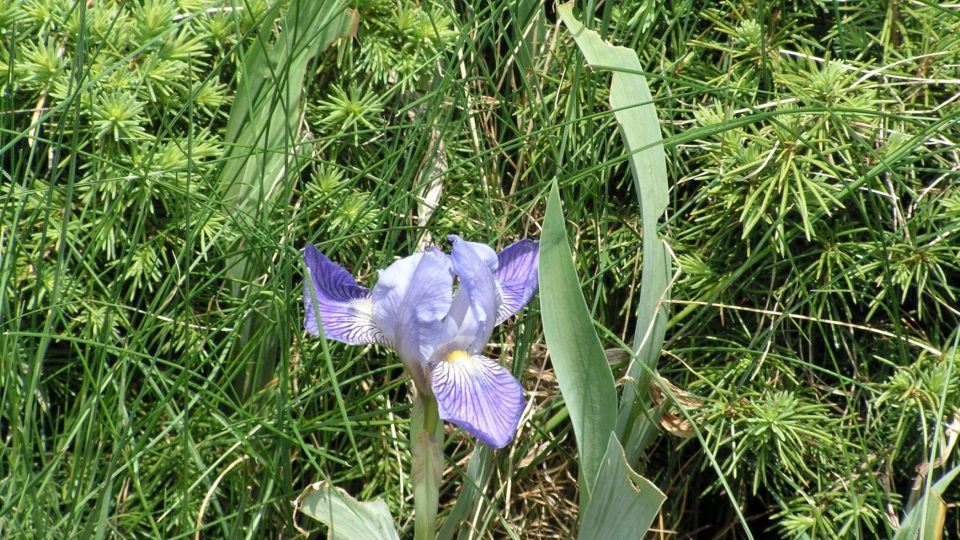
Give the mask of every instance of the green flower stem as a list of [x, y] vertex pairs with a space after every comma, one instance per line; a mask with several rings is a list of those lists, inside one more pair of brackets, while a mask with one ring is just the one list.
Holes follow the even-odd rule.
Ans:
[[411, 442], [413, 457], [413, 468], [412, 475], [413, 481], [415, 516], [415, 540], [431, 540], [435, 539], [439, 494], [439, 489], [442, 472], [442, 456], [440, 444], [440, 425], [436, 399], [431, 395], [419, 394], [414, 403], [411, 430]]

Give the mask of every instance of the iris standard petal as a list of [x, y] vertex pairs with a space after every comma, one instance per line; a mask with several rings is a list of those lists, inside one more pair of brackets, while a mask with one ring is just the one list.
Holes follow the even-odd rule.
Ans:
[[[372, 317], [371, 292], [366, 288], [359, 286], [349, 272], [330, 260], [311, 244], [307, 244], [304, 253], [304, 259], [308, 273], [307, 279], [304, 283], [304, 304], [305, 308], [304, 327], [310, 334], [319, 335], [319, 330], [316, 319], [316, 312], [319, 312], [326, 338], [350, 344], [387, 343]], [[310, 286], [311, 282], [317, 303], [314, 309]]]
[[496, 322], [499, 305], [497, 287], [489, 264], [490, 256], [496, 258], [495, 252], [486, 245], [464, 241], [453, 234], [448, 237], [453, 244], [451, 256], [453, 271], [459, 279], [459, 287], [450, 312], [452, 318], [457, 319], [458, 337], [468, 341], [466, 348], [472, 355], [484, 348], [490, 338]]
[[460, 244], [461, 250], [468, 249], [473, 252], [484, 265], [492, 272], [496, 272], [499, 262], [498, 256], [492, 248], [485, 244], [477, 242], [473, 242], [464, 240], [457, 235], [450, 234], [448, 238], [452, 245]]
[[494, 275], [499, 289], [501, 302], [497, 313], [497, 324], [501, 323], [524, 307], [532, 297], [538, 287], [538, 263], [539, 257], [538, 242], [529, 239], [525, 239], [511, 244], [497, 255], [499, 263]]
[[436, 346], [442, 329], [443, 319], [450, 308], [453, 282], [450, 261], [446, 255], [434, 248], [399, 260], [380, 272], [378, 281], [373, 290], [373, 319], [386, 337], [394, 346], [405, 365], [419, 383], [425, 383], [424, 369]]
[[506, 369], [494, 360], [478, 355], [470, 355], [463, 351], [455, 351], [432, 367], [431, 376], [432, 388], [437, 400], [440, 418], [457, 425], [489, 446], [496, 448], [502, 448], [511, 441], [515, 434], [525, 403], [522, 386]]

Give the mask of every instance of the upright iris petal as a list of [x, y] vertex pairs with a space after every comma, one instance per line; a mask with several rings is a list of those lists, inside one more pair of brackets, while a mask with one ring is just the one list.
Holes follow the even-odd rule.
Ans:
[[372, 293], [374, 321], [396, 350], [402, 361], [421, 389], [426, 390], [425, 368], [427, 360], [433, 353], [443, 328], [443, 320], [451, 306], [453, 279], [449, 259], [436, 248], [394, 262], [385, 270], [380, 272], [379, 279]]
[[498, 254], [498, 267], [493, 274], [500, 288], [500, 293], [502, 302], [498, 311], [497, 324], [501, 323], [524, 307], [532, 297], [538, 287], [538, 242], [526, 239], [510, 245]]
[[486, 245], [464, 241], [455, 235], [449, 235], [453, 247], [451, 257], [453, 270], [459, 280], [459, 288], [455, 297], [456, 305], [451, 308], [448, 319], [455, 324], [456, 337], [465, 343], [458, 345], [473, 354], [483, 349], [489, 340], [496, 322], [496, 315], [499, 305], [497, 285], [492, 272], [496, 269], [497, 259], [495, 252]]
[[[434, 248], [399, 260], [380, 272], [378, 281], [372, 292], [358, 285], [348, 272], [325, 257], [311, 245], [307, 246], [304, 256], [309, 276], [304, 288], [305, 327], [309, 333], [319, 333], [313, 308], [319, 313], [326, 335], [332, 339], [354, 344], [379, 343], [395, 349], [421, 392], [435, 395], [440, 417], [457, 425], [490, 446], [501, 448], [512, 440], [523, 411], [525, 401], [521, 384], [499, 363], [480, 354], [492, 334], [493, 328], [525, 306], [537, 288], [538, 245], [533, 241], [519, 241], [498, 254], [486, 245], [467, 241], [451, 234], [452, 252], [449, 256]], [[454, 275], [458, 284], [454, 295]]]
[[430, 363], [432, 388], [437, 400], [440, 417], [457, 425], [487, 444], [497, 448], [503, 447], [512, 439], [524, 407], [523, 387], [508, 371], [495, 361], [478, 354], [485, 346], [492, 333], [500, 306], [500, 295], [494, 275], [499, 263], [495, 252], [485, 245], [464, 241], [453, 234], [449, 238], [453, 246], [451, 258], [453, 269], [459, 280], [459, 287], [447, 318], [441, 344]]

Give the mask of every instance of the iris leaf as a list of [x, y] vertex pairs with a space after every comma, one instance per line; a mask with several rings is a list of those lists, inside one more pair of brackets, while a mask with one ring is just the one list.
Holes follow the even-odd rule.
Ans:
[[655, 518], [665, 498], [664, 494], [651, 482], [634, 472], [626, 461], [626, 457], [615, 433], [611, 433], [606, 451], [593, 492], [591, 503], [583, 511], [578, 539], [583, 540], [619, 538], [642, 538]]
[[319, 482], [308, 487], [298, 498], [294, 504], [298, 511], [328, 526], [329, 530], [328, 537], [334, 540], [399, 540], [387, 505], [379, 499], [367, 502], [357, 501], [342, 489], [331, 486], [325, 482]]
[[641, 280], [642, 286], [637, 307], [637, 324], [633, 344], [636, 360], [630, 364], [621, 400], [617, 428], [624, 445], [628, 463], [634, 463], [659, 429], [646, 413], [649, 406], [646, 390], [659, 357], [667, 323], [666, 302], [669, 298], [671, 255], [666, 243], [657, 237], [658, 222], [665, 212], [668, 202], [668, 183], [665, 157], [659, 123], [651, 94], [635, 51], [625, 47], [615, 46], [603, 41], [597, 33], [586, 29], [572, 14], [572, 3], [557, 6], [557, 14], [567, 27], [588, 64], [596, 68], [612, 72], [610, 102], [628, 153], [630, 166], [641, 210], [643, 237], [643, 262]]
[[[245, 53], [237, 92], [229, 115], [225, 139], [226, 157], [218, 179], [226, 204], [232, 208], [237, 227], [254, 230], [265, 230], [265, 223], [291, 196], [292, 188], [306, 159], [300, 153], [302, 138], [299, 128], [304, 82], [308, 65], [314, 56], [351, 30], [355, 14], [346, 10], [343, 2], [321, 2], [295, 0], [288, 5], [280, 34], [274, 44], [266, 41], [272, 32], [274, 17], [265, 15], [260, 25], [257, 40]], [[243, 399], [248, 398], [274, 376], [279, 341], [274, 335], [258, 341], [255, 335], [268, 332], [272, 318], [260, 305], [244, 317], [232, 348], [233, 356], [251, 358], [249, 367], [237, 382], [238, 392]], [[227, 274], [235, 297], [244, 299], [248, 307], [259, 295], [260, 287], [250, 284], [256, 277], [269, 273], [267, 266], [278, 246], [268, 245], [238, 245], [229, 261]], [[250, 350], [251, 343], [260, 343], [256, 350]]]
[[542, 324], [545, 338], [559, 386], [570, 416], [580, 455], [580, 488], [581, 506], [585, 508], [589, 501], [590, 491], [600, 469], [610, 435], [616, 424], [617, 397], [613, 376], [597, 334], [578, 279], [566, 233], [558, 186], [554, 181], [548, 202], [541, 239], [539, 271]]
[[934, 540], [942, 538], [944, 529], [946, 506], [942, 498], [943, 493], [960, 472], [960, 466], [952, 469], [931, 486], [930, 490], [924, 495], [916, 505], [907, 512], [900, 528], [895, 535], [894, 540], [912, 540], [916, 539], [929, 540]]

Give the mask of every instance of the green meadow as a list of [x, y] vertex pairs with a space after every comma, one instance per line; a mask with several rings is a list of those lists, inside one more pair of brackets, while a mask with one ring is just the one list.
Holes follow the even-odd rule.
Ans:
[[[960, 538], [956, 476], [960, 467], [960, 4], [918, 0], [577, 1], [567, 21], [565, 7], [531, 0], [11, 0], [0, 2], [0, 538], [349, 538], [294, 506], [314, 486], [335, 486], [359, 501], [381, 500], [398, 538], [603, 538], [618, 516], [602, 513], [606, 470], [649, 502], [629, 537], [657, 539]], [[523, 385], [526, 404], [512, 443], [494, 451], [451, 423], [442, 424], [436, 521], [424, 525], [415, 445], [419, 400], [399, 356], [383, 345], [349, 346], [304, 332], [304, 247], [310, 242], [369, 288], [392, 262], [433, 245], [449, 252], [448, 233], [501, 250], [519, 239], [540, 239], [540, 290], [527, 307], [495, 330], [483, 353], [504, 365]]]

